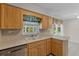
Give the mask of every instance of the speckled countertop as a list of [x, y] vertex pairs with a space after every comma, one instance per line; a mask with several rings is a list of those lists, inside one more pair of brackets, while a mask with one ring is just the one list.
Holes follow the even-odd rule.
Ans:
[[0, 43], [0, 50], [9, 48], [21, 45], [26, 44], [37, 41], [46, 39], [51, 38], [55, 38], [61, 40], [68, 40], [68, 38], [67, 37], [59, 36], [46, 35], [48, 36], [43, 35], [45, 36], [40, 36], [36, 37], [32, 38], [34, 37], [30, 37], [22, 39], [17, 39], [16, 41], [14, 40], [7, 40], [5, 41], [1, 40]]

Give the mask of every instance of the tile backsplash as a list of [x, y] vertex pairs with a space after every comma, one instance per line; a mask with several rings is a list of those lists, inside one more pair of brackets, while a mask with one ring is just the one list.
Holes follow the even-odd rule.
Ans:
[[10, 40], [10, 41], [14, 41], [15, 39], [15, 42], [24, 38], [23, 37], [21, 34], [21, 30], [0, 30], [1, 38], [0, 40], [6, 42]]
[[20, 35], [20, 30], [1, 30], [1, 35], [3, 36], [7, 36], [10, 35], [8, 36], [16, 35]]
[[[0, 36], [1, 39], [0, 40], [4, 41], [11, 40], [15, 40], [18, 41], [16, 40], [21, 40], [25, 38], [29, 38], [27, 36], [23, 36], [22, 34], [22, 30], [0, 30], [0, 34], [1, 38]], [[39, 34], [38, 32], [38, 35], [46, 35], [50, 34], [50, 29], [46, 29], [48, 30], [41, 30]]]

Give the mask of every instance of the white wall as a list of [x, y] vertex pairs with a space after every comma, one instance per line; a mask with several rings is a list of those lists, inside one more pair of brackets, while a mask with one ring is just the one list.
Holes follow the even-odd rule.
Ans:
[[66, 36], [70, 36], [70, 41], [77, 42], [79, 43], [79, 19], [75, 19], [73, 20], [65, 21], [64, 26], [64, 32]]
[[66, 36], [69, 36], [69, 55], [74, 55], [72, 56], [78, 55], [79, 57], [79, 51], [78, 53], [79, 47], [79, 19], [70, 19], [72, 20], [68, 20], [64, 21], [64, 32]]

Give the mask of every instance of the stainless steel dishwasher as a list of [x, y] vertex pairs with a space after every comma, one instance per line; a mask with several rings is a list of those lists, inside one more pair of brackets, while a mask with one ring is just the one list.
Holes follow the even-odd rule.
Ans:
[[26, 45], [22, 45], [18, 46], [6, 49], [0, 51], [0, 56], [27, 56], [27, 50]]

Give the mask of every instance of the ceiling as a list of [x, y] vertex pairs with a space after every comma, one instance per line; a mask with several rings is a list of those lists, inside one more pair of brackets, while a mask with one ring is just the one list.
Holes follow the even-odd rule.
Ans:
[[64, 20], [73, 18], [77, 18], [78, 15], [79, 17], [79, 3], [9, 3], [12, 5], [16, 6], [27, 9], [31, 10], [45, 14], [59, 18]]

